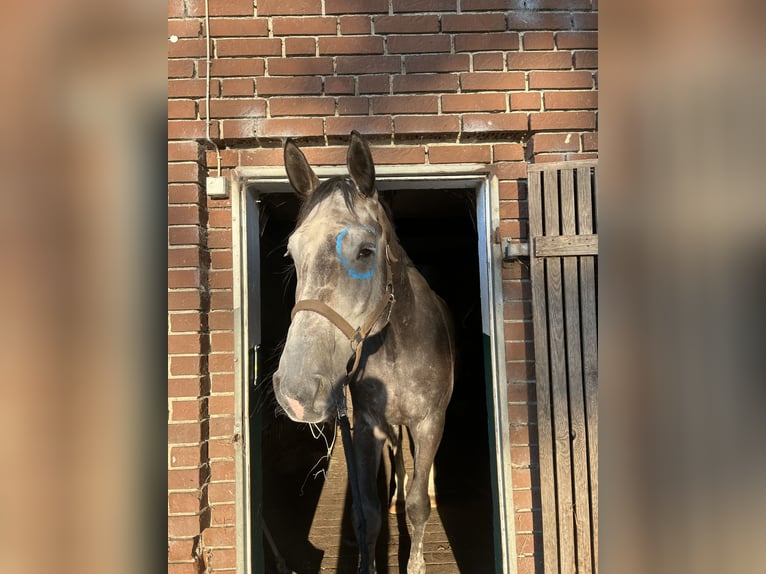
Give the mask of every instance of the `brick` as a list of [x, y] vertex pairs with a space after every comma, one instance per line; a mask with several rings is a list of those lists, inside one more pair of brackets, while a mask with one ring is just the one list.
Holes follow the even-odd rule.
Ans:
[[425, 148], [422, 146], [406, 146], [398, 145], [387, 147], [376, 147], [371, 149], [375, 164], [386, 165], [404, 165], [421, 164], [425, 163]]
[[314, 76], [309, 77], [283, 77], [285, 78], [261, 77], [256, 79], [256, 93], [261, 96], [282, 95], [320, 95], [322, 87], [321, 78]]
[[[211, 415], [222, 414], [234, 414], [234, 399], [233, 395], [215, 395], [208, 398], [208, 410]], [[220, 477], [215, 480], [226, 480], [226, 478]], [[234, 479], [233, 472], [230, 479]]]
[[255, 136], [256, 124], [254, 119], [224, 119], [222, 122], [221, 133], [222, 137], [228, 139], [246, 139]]
[[598, 13], [594, 12], [589, 13], [574, 13], [572, 17], [574, 25], [573, 27], [578, 30], [598, 30]]
[[456, 34], [454, 37], [456, 52], [475, 52], [519, 50], [519, 35], [514, 32], [505, 32], [502, 33], [462, 34]]
[[523, 34], [523, 39], [522, 39], [524, 50], [554, 50], [554, 36], [552, 32], [527, 32]]
[[430, 164], [474, 163], [491, 163], [491, 148], [487, 145], [431, 145], [428, 152]]
[[[207, 547], [234, 547], [236, 534], [234, 527], [227, 527], [223, 528], [206, 528], [202, 534], [203, 543]], [[233, 503], [234, 497], [234, 483], [229, 483], [231, 491], [231, 500]], [[212, 487], [214, 486], [219, 487], [224, 486], [219, 484], [220, 485], [209, 485]], [[211, 497], [210, 501], [214, 502]]]
[[[200, 139], [206, 137], [206, 122], [202, 120], [172, 120], [168, 122], [168, 140], [174, 140], [181, 139], [185, 140], [192, 139]], [[216, 123], [210, 125], [210, 137], [218, 137], [218, 127]]]
[[170, 372], [171, 376], [185, 376], [196, 375], [200, 373], [202, 368], [202, 361], [201, 356], [172, 356], [170, 359]]
[[448, 55], [433, 55], [411, 56], [404, 56], [406, 73], [431, 72], [443, 72], [468, 71], [470, 64], [470, 56], [467, 54], [452, 54]]
[[[563, 8], [570, 10], [584, 10], [597, 9], [597, 0], [534, 0], [535, 9], [540, 10], [560, 10]], [[528, 0], [524, 4], [530, 4]]]
[[221, 95], [225, 97], [248, 96], [253, 96], [255, 92], [254, 81], [251, 79], [225, 79], [221, 81]]
[[525, 110], [531, 110], [540, 111], [542, 99], [540, 92], [515, 92], [510, 94], [510, 111]]
[[366, 74], [397, 73], [401, 71], [401, 60], [399, 56], [336, 56], [336, 74]]
[[353, 78], [347, 77], [326, 77], [324, 84], [324, 92], [328, 95], [353, 95], [355, 92], [355, 83]]
[[265, 73], [265, 60], [258, 58], [215, 58], [211, 64], [211, 76], [225, 77], [260, 76]]
[[583, 151], [598, 151], [598, 133], [583, 133], [582, 136], [582, 147]]
[[347, 135], [353, 130], [359, 131], [360, 133], [368, 135], [384, 135], [392, 133], [391, 116], [378, 116], [374, 117], [364, 116], [346, 116], [344, 117], [331, 117], [326, 119], [326, 127], [327, 135]]
[[230, 526], [235, 524], [236, 516], [235, 504], [216, 504], [211, 507], [211, 526]]
[[384, 13], [388, 13], [388, 0], [325, 0], [325, 10], [327, 14], [345, 14], [360, 13], [365, 14]]
[[211, 438], [220, 438], [227, 437], [229, 438], [233, 436], [234, 428], [233, 416], [217, 416], [211, 418], [209, 422], [209, 432]]
[[281, 40], [270, 38], [249, 38], [241, 39], [220, 39], [216, 41], [216, 54], [218, 57], [245, 56], [257, 56], [282, 55]]
[[[167, 339], [168, 341], [168, 354], [201, 354], [205, 349], [204, 337], [200, 334], [196, 333], [194, 334], [169, 334]], [[193, 276], [191, 288], [199, 288], [193, 283], [199, 283], [198, 278], [199, 274], [198, 270], [182, 271]], [[187, 284], [180, 287], [188, 287]]]
[[535, 130], [551, 130], [574, 129], [595, 129], [596, 125], [595, 112], [540, 112], [530, 114], [530, 129]]
[[[211, 311], [209, 315], [209, 328], [212, 330], [229, 330], [233, 329], [234, 323], [233, 312], [229, 311], [220, 311]], [[279, 151], [281, 156], [281, 148]]]
[[467, 114], [463, 116], [463, 130], [467, 132], [480, 132], [517, 131], [527, 131], [528, 127], [527, 114], [521, 113], [504, 113], [502, 114]]
[[210, 36], [217, 37], [268, 36], [268, 20], [261, 18], [214, 18], [210, 20]]
[[312, 38], [294, 37], [290, 37], [284, 39], [285, 53], [286, 56], [314, 56], [316, 53], [316, 40]]
[[168, 0], [168, 18], [185, 18], [185, 4], [184, 0]]
[[477, 73], [465, 73], [460, 75], [461, 87], [463, 91], [482, 91], [505, 90], [523, 90], [525, 85], [524, 73], [520, 72], [505, 72], [499, 73], [483, 72]]
[[234, 368], [234, 357], [232, 353], [211, 353], [209, 356], [209, 369], [211, 373], [218, 372], [233, 372]]
[[598, 68], [598, 51], [574, 51], [574, 65], [575, 69], [581, 69], [585, 68], [596, 69]]
[[203, 322], [202, 315], [197, 312], [184, 312], [180, 313], [172, 313], [169, 315], [171, 332], [177, 333], [182, 332], [198, 332], [202, 330], [203, 326]]
[[593, 73], [584, 71], [544, 72], [529, 72], [529, 89], [550, 89], [583, 88], [593, 88]]
[[440, 116], [402, 116], [394, 118], [394, 130], [395, 134], [434, 134], [457, 133], [459, 130], [459, 120], [458, 116]]
[[[252, 117], [264, 117], [266, 114], [266, 101], [262, 99], [257, 99], [250, 98], [246, 99], [222, 99], [210, 101], [210, 110], [211, 118], [229, 118]], [[206, 111], [203, 104], [200, 114], [202, 118], [206, 117]]]
[[505, 15], [501, 13], [495, 14], [449, 14], [442, 16], [442, 32], [481, 32], [502, 31], [506, 30], [506, 22]]
[[519, 11], [509, 12], [508, 19], [508, 30], [568, 30], [570, 27], [570, 16], [569, 12], [542, 12], [534, 10]]
[[338, 99], [338, 113], [341, 115], [366, 115], [369, 111], [369, 98], [363, 97], [342, 97]]
[[284, 0], [258, 0], [257, 5], [258, 16], [293, 15], [312, 15], [321, 13], [321, 0], [291, 0], [287, 2]]
[[293, 97], [284, 98], [280, 97], [272, 97], [269, 101], [269, 109], [271, 117], [280, 116], [326, 115], [334, 115], [335, 111], [335, 99], [323, 97], [301, 97], [297, 98]]
[[461, 9], [464, 11], [489, 11], [500, 10], [523, 9], [525, 4], [524, 0], [461, 0]]
[[478, 53], [473, 55], [473, 63], [475, 71], [503, 71], [505, 56], [501, 53]]
[[209, 271], [209, 285], [211, 289], [233, 289], [233, 273], [229, 270]]
[[168, 293], [168, 311], [184, 310], [183, 311], [202, 308], [202, 298], [199, 291], [195, 289], [172, 291]]
[[168, 471], [167, 476], [168, 490], [192, 490], [197, 488], [199, 483], [199, 469], [173, 469]]
[[233, 393], [235, 390], [235, 382], [233, 373], [215, 373], [211, 375], [211, 391], [217, 393]]
[[168, 225], [196, 225], [200, 224], [201, 220], [200, 210], [199, 206], [193, 205], [168, 205]]
[[413, 34], [432, 33], [439, 32], [439, 20], [437, 15], [432, 14], [430, 15], [404, 16], [400, 15], [388, 16], [378, 16], [374, 17], [373, 21], [376, 34]]
[[457, 0], [393, 0], [393, 11], [396, 13], [419, 12], [454, 12], [457, 8]]
[[[209, 14], [211, 17], [216, 16], [253, 16], [253, 0], [210, 0], [209, 5]], [[188, 14], [194, 17], [205, 17], [205, 2], [187, 2]]]
[[190, 60], [168, 60], [168, 78], [191, 78], [194, 74], [194, 63]]
[[236, 567], [236, 551], [233, 549], [225, 549], [213, 548], [210, 553], [209, 558], [209, 563], [211, 568], [215, 568], [215, 572], [219, 572], [223, 574], [233, 574]]
[[[211, 262], [211, 268], [218, 269], [232, 269], [233, 253], [231, 249], [213, 249], [210, 256]], [[226, 221], [231, 222], [230, 218]]]
[[198, 468], [202, 463], [202, 454], [199, 445], [193, 446], [179, 446], [171, 448], [170, 453], [170, 463], [172, 467], [191, 467]]
[[461, 94], [445, 95], [441, 97], [442, 103], [442, 112], [448, 112], [485, 111], [489, 112], [494, 111], [506, 111], [506, 95], [502, 93], [483, 93], [481, 94]]
[[202, 186], [195, 184], [188, 184], [178, 184], [168, 186], [168, 203], [199, 203], [202, 196]]
[[598, 49], [598, 36], [597, 32], [587, 32], [579, 31], [577, 32], [558, 32], [556, 35], [556, 44], [559, 49], [569, 50], [578, 49]]
[[179, 58], [202, 57], [206, 55], [206, 45], [204, 39], [188, 38], [181, 38], [174, 42], [168, 42], [168, 48], [167, 50], [168, 58]]
[[279, 18], [272, 18], [272, 31], [275, 36], [325, 35], [336, 35], [336, 18], [332, 17], [293, 17]]
[[[200, 524], [199, 517], [195, 516], [168, 516], [168, 537], [190, 537], [199, 534], [200, 528]], [[194, 568], [189, 570], [189, 574], [196, 572], [196, 568], [194, 564], [190, 565]]]
[[384, 42], [382, 37], [376, 36], [349, 36], [347, 37], [319, 37], [318, 43], [319, 54], [337, 55], [362, 54], [383, 54], [384, 48]]
[[[201, 439], [201, 428], [199, 423], [168, 424], [168, 444], [184, 444], [199, 443]], [[183, 379], [188, 382], [189, 379]]]
[[393, 77], [393, 93], [439, 92], [457, 92], [459, 83], [457, 74], [412, 74], [410, 75], [398, 75]]
[[[193, 539], [182, 539], [180, 540], [168, 540], [168, 561], [172, 562], [186, 561], [194, 559], [193, 554], [194, 543]], [[174, 497], [184, 497], [189, 495], [177, 493], [179, 494], [173, 494]], [[196, 502], [199, 506], [199, 501]]]
[[548, 110], [580, 109], [598, 109], [598, 91], [561, 91], [559, 92], [546, 92], [544, 96], [545, 108]]
[[[526, 162], [508, 162], [502, 163], [498, 162], [493, 165], [493, 172], [499, 180], [513, 180], [527, 177], [526, 166]], [[500, 228], [502, 236], [511, 237], [526, 237], [527, 233], [522, 230], [519, 222], [512, 221], [501, 222]]]
[[256, 132], [260, 137], [304, 137], [319, 136], [323, 135], [323, 127], [321, 118], [279, 118], [277, 119], [264, 119], [256, 120], [257, 123]]
[[371, 32], [371, 16], [341, 16], [339, 19], [339, 30], [342, 35], [361, 34], [365, 34], [369, 35]]
[[534, 153], [557, 151], [579, 151], [580, 139], [577, 134], [535, 134], [533, 138], [532, 147]]
[[568, 69], [572, 67], [572, 54], [569, 52], [523, 52], [519, 53], [512, 53], [507, 55], [508, 70], [526, 70], [549, 69]]
[[451, 48], [451, 42], [449, 36], [445, 35], [393, 35], [388, 37], [387, 42], [388, 53], [393, 54], [418, 54], [440, 52], [450, 52]]
[[227, 439], [209, 440], [209, 459], [224, 458], [230, 458], [234, 456], [234, 446], [230, 440]]
[[390, 76], [386, 75], [377, 75], [375, 76], [361, 76], [358, 81], [359, 93], [362, 94], [381, 94], [390, 92]]
[[183, 163], [170, 163], [168, 166], [168, 183], [192, 183], [201, 181], [200, 165], [195, 162], [185, 162]]
[[274, 76], [311, 76], [327, 74], [332, 74], [333, 66], [331, 58], [299, 57], [293, 57], [289, 58], [268, 58], [269, 75]]
[[[189, 226], [177, 227], [176, 226], [168, 228], [168, 242], [170, 246], [181, 245], [193, 245], [198, 246], [202, 244], [202, 235], [200, 227], [196, 226]], [[169, 286], [173, 288], [179, 287], [181, 286], [169, 282]]]
[[[169, 79], [168, 84], [168, 98], [199, 97], [205, 97], [206, 80], [184, 79]], [[211, 80], [210, 94], [214, 96], [218, 94], [219, 85], [217, 80]]]
[[240, 165], [274, 166], [282, 164], [283, 156], [281, 147], [279, 148], [267, 148], [242, 151], [240, 154]]
[[494, 144], [494, 161], [524, 161], [524, 148], [522, 144], [516, 143], [508, 143], [504, 144]]
[[409, 95], [407, 96], [394, 96], [372, 97], [372, 104], [373, 114], [407, 114], [437, 113], [438, 109], [438, 100], [437, 96], [427, 95]]
[[199, 570], [196, 562], [189, 562], [185, 563], [178, 563], [168, 564], [168, 569], [167, 574], [198, 574]]
[[344, 165], [346, 162], [346, 156], [347, 148], [340, 146], [334, 146], [330, 147], [310, 147], [303, 150], [310, 164], [315, 165]]
[[[234, 332], [215, 332], [210, 335], [211, 345], [211, 349], [216, 352], [229, 351], [234, 352]], [[214, 413], [212, 401], [210, 404], [210, 412]], [[231, 273], [227, 273], [227, 277], [231, 278]]]

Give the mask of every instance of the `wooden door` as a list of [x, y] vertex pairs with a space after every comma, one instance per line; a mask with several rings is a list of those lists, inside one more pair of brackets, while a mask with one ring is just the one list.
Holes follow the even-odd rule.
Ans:
[[596, 161], [577, 161], [530, 165], [528, 171], [528, 190], [533, 311], [544, 562], [546, 574], [597, 573], [598, 530], [597, 341], [597, 290], [596, 279], [598, 244], [596, 232]]

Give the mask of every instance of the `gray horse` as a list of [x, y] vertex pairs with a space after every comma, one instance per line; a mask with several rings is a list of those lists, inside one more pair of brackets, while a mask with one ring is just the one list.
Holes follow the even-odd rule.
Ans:
[[[289, 139], [284, 148], [285, 167], [291, 184], [302, 200], [296, 228], [288, 240], [288, 251], [294, 262], [297, 277], [296, 304], [278, 368], [272, 379], [276, 398], [289, 417], [295, 421], [315, 423], [334, 418], [344, 401], [346, 375], [350, 364], [354, 362], [355, 376], [349, 388], [353, 402], [354, 442], [361, 492], [361, 502], [367, 530], [364, 543], [373, 558], [382, 516], [376, 481], [384, 441], [396, 441], [396, 426], [406, 425], [414, 442], [414, 471], [407, 487], [405, 509], [411, 544], [407, 573], [424, 574], [423, 542], [425, 526], [431, 510], [428, 489], [429, 474], [444, 430], [445, 412], [452, 393], [455, 349], [453, 329], [448, 309], [409, 260], [398, 241], [375, 188], [375, 168], [367, 142], [356, 132], [352, 132], [347, 155], [348, 176], [332, 178], [321, 184], [300, 149]], [[375, 572], [374, 560], [369, 572]]]

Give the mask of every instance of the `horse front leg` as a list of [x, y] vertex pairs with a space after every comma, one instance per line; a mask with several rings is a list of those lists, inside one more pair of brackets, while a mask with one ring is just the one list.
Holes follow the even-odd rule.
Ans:
[[426, 570], [423, 554], [423, 545], [425, 525], [430, 515], [431, 503], [429, 492], [430, 475], [436, 453], [442, 436], [444, 423], [443, 419], [421, 421], [411, 432], [415, 448], [414, 457], [414, 472], [406, 493], [406, 516], [411, 542], [411, 547], [407, 570], [407, 574], [424, 574]]
[[[360, 420], [355, 420], [354, 433], [354, 449], [361, 497], [360, 504], [364, 517], [366, 526], [365, 541], [359, 540], [360, 548], [363, 544], [367, 547], [370, 567], [368, 571], [360, 574], [372, 574], [376, 573], [375, 564], [375, 549], [381, 526], [381, 505], [377, 487], [377, 479], [382, 452], [383, 438], [377, 438], [373, 429]], [[354, 513], [354, 522], [358, 520]]]

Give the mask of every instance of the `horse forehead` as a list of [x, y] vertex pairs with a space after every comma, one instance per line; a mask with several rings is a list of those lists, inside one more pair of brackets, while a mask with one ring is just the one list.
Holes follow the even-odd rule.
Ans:
[[336, 194], [317, 205], [307, 216], [296, 233], [304, 241], [313, 244], [325, 238], [330, 238], [334, 240], [338, 233], [347, 227], [375, 227], [378, 222], [372, 209], [361, 201], [357, 203], [353, 214], [349, 209], [342, 198]]

